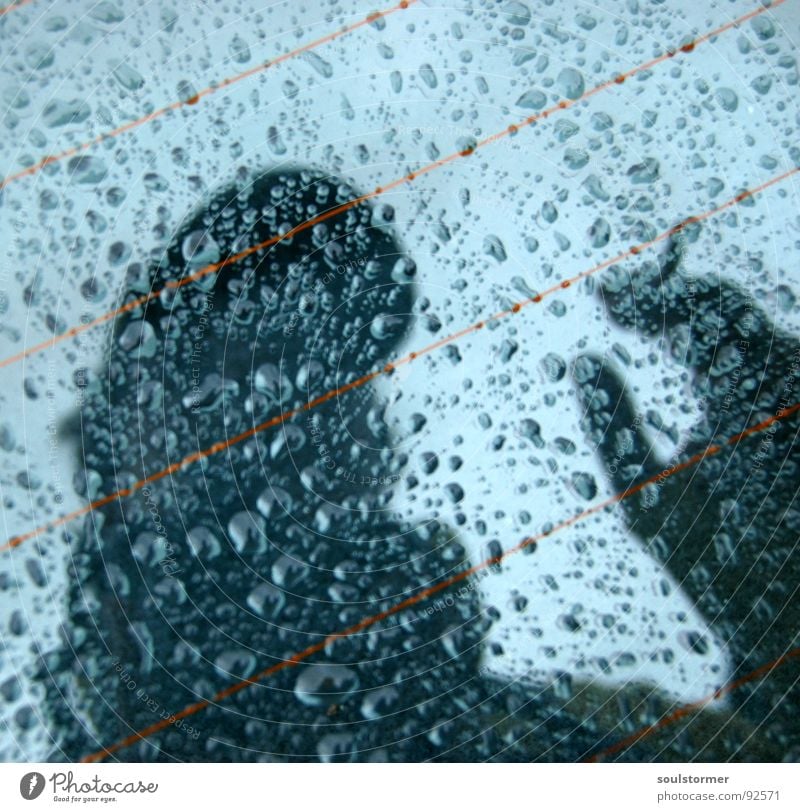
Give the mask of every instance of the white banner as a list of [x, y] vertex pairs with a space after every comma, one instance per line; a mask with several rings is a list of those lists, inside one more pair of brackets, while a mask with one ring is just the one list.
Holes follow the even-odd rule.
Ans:
[[222, 764], [106, 764], [94, 765], [0, 764], [0, 809], [27, 810], [91, 806], [116, 809], [191, 810], [194, 805], [204, 811], [218, 804], [223, 811], [257, 808], [286, 810], [324, 808], [326, 812], [358, 812], [364, 810], [387, 812], [449, 808], [490, 811], [500, 802], [526, 809], [639, 811], [652, 809], [789, 810], [800, 810], [800, 768], [796, 765], [757, 764], [629, 765], [551, 765], [365, 764], [341, 765], [283, 764], [238, 765]]

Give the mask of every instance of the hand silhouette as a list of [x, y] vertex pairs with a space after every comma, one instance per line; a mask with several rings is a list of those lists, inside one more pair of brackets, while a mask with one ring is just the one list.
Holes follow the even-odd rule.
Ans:
[[[587, 354], [575, 360], [574, 377], [584, 411], [583, 427], [605, 465], [612, 491], [620, 493], [647, 478], [657, 480], [620, 503], [630, 530], [678, 582], [728, 650], [735, 680], [799, 644], [800, 612], [797, 591], [800, 580], [800, 503], [797, 492], [800, 458], [796, 418], [774, 423], [764, 432], [725, 446], [727, 440], [800, 401], [800, 347], [796, 339], [772, 325], [751, 291], [714, 276], [690, 276], [681, 267], [694, 233], [686, 228], [671, 240], [659, 262], [644, 263], [635, 269], [611, 268], [600, 289], [606, 311], [618, 325], [650, 338], [686, 370], [687, 383], [701, 407], [689, 436], [672, 460], [663, 459], [654, 451], [646, 421], [627, 389], [623, 372], [605, 357]], [[797, 669], [788, 664], [764, 680], [741, 688], [729, 696], [738, 722], [748, 725], [749, 735], [733, 735], [728, 722], [729, 756], [762, 758], [766, 752], [797, 755], [798, 709]], [[685, 470], [671, 471], [677, 464], [719, 444], [724, 448]], [[681, 752], [692, 758], [711, 740], [701, 732]], [[708, 642], [696, 636], [686, 644], [701, 656]], [[748, 736], [756, 735], [762, 749], [748, 752]]]

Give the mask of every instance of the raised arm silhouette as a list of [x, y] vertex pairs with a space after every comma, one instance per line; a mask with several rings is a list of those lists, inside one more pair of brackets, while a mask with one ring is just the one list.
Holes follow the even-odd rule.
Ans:
[[[730, 653], [734, 680], [797, 647], [800, 636], [800, 524], [798, 420], [793, 416], [702, 460], [698, 465], [672, 473], [673, 467], [800, 402], [800, 341], [771, 323], [752, 289], [737, 287], [717, 273], [695, 276], [682, 269], [697, 232], [691, 229], [673, 238], [658, 261], [611, 268], [599, 288], [607, 313], [616, 324], [647, 337], [685, 369], [687, 392], [699, 406], [690, 434], [671, 460], [662, 458], [653, 450], [653, 434], [659, 426], [641, 413], [618, 365], [600, 354], [578, 357], [573, 371], [584, 412], [585, 431], [604, 462], [613, 491], [620, 492], [645, 479], [656, 476], [656, 482], [620, 503], [631, 531], [676, 579]], [[764, 680], [742, 688], [728, 698], [736, 717], [749, 721], [762, 750], [797, 757], [800, 702], [797, 666], [784, 666]], [[731, 734], [730, 726], [719, 734], [728, 738], [732, 758], [746, 742]], [[699, 638], [686, 642], [701, 655], [707, 642]]]

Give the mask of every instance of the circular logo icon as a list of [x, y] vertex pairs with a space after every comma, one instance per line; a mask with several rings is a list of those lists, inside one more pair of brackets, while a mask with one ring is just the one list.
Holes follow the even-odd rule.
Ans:
[[29, 772], [24, 775], [20, 782], [20, 792], [23, 798], [27, 800], [32, 800], [38, 798], [45, 786], [45, 778], [40, 772]]

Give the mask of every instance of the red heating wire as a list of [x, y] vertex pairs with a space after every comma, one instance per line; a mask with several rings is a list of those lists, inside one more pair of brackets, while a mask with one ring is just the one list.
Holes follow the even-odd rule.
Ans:
[[[14, 10], [18, 9], [34, 1], [32, 0], [18, 0], [18, 2], [10, 4], [0, 8], [0, 17], [2, 17]], [[1, 184], [0, 188], [2, 188]]]
[[707, 705], [760, 678], [769, 676], [774, 670], [795, 659], [800, 657], [800, 647], [791, 650], [744, 675], [718, 688], [714, 692], [699, 700], [682, 706], [671, 712], [652, 724], [644, 726], [638, 730], [608, 747], [604, 748], [585, 760], [589, 762], [600, 762], [634, 745], [643, 739], [688, 716], [703, 709]]
[[557, 112], [565, 110], [654, 66], [681, 53], [691, 53], [697, 45], [707, 41], [788, 1], [776, 0], [771, 7], [761, 6], [701, 36], [677, 49], [667, 51], [661, 55], [599, 84], [591, 88], [575, 99], [565, 100], [513, 124], [477, 142], [474, 147], [456, 152], [428, 164], [415, 171], [308, 220], [284, 233], [279, 234], [230, 256], [222, 261], [210, 264], [183, 278], [166, 283], [163, 288], [153, 290], [82, 324], [75, 325], [64, 332], [22, 350], [0, 361], [0, 368], [6, 367], [35, 354], [54, 347], [64, 341], [111, 320], [124, 313], [133, 311], [160, 295], [166, 289], [179, 288], [224, 268], [351, 209], [361, 203], [380, 196], [393, 189], [412, 182], [417, 178], [461, 158], [469, 156], [477, 150], [504, 138], [516, 135], [522, 128], [531, 126]]
[[[0, 191], [12, 182], [36, 174], [45, 167], [80, 153], [183, 107], [196, 105], [200, 99], [231, 86], [249, 77], [267, 70], [272, 67], [341, 37], [398, 11], [406, 9], [420, 0], [403, 0], [399, 4], [377, 12], [373, 12], [357, 22], [312, 41], [217, 83], [212, 84], [187, 99], [176, 101], [155, 110], [135, 120], [128, 122], [85, 142], [53, 155], [46, 156], [34, 164], [0, 180]], [[6, 7], [5, 11], [11, 10], [14, 6]], [[4, 10], [0, 9], [0, 17]]]

